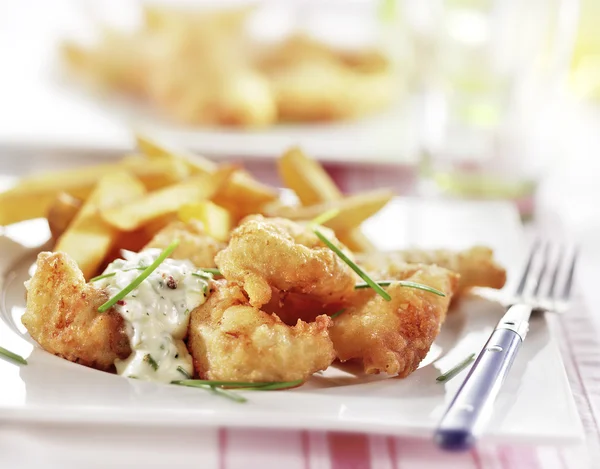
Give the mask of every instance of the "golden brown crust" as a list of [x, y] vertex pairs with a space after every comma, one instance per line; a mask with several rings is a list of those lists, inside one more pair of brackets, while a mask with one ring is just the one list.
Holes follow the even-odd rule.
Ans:
[[427, 285], [446, 293], [444, 298], [425, 291], [394, 284], [384, 288], [393, 298], [388, 302], [371, 289], [357, 291], [350, 306], [334, 320], [334, 325], [329, 332], [339, 359], [344, 361], [356, 358], [362, 359], [366, 373], [384, 373], [405, 377], [414, 371], [425, 356], [436, 337], [445, 318], [449, 303], [458, 283], [458, 276], [448, 270], [434, 266], [404, 265], [402, 270], [399, 265], [394, 278], [398, 280], [409, 280]]
[[503, 287], [506, 281], [506, 270], [495, 261], [492, 249], [482, 246], [477, 246], [462, 251], [440, 250], [422, 250], [416, 249], [387, 252], [380, 252], [357, 255], [357, 263], [374, 274], [376, 278], [382, 279], [389, 275], [393, 275], [395, 270], [402, 268], [405, 263], [435, 264], [458, 273], [460, 277], [459, 290], [463, 291], [472, 287], [486, 287], [499, 289]]
[[215, 267], [215, 256], [225, 245], [205, 233], [202, 223], [196, 220], [192, 220], [188, 222], [176, 221], [169, 224], [155, 235], [152, 239], [144, 248], [157, 248], [164, 249], [175, 239], [179, 239], [179, 244], [170, 257], [174, 259], [185, 259], [189, 260], [196, 266], [202, 268], [208, 268]]
[[213, 283], [213, 290], [206, 303], [192, 311], [188, 340], [188, 346], [193, 357], [196, 373], [202, 378], [215, 380], [260, 382], [304, 380], [317, 371], [326, 369], [336, 357], [327, 329], [331, 326], [331, 319], [326, 316], [319, 316], [314, 322], [309, 324], [299, 321], [293, 327], [285, 325], [276, 315], [271, 315], [249, 305], [246, 297], [239, 287], [229, 284], [224, 279]]
[[117, 358], [123, 359], [128, 357], [131, 351], [123, 320], [119, 314], [111, 310], [105, 313], [98, 313], [98, 307], [108, 299], [105, 292], [90, 285], [86, 285], [83, 275], [73, 260], [65, 253], [55, 253], [43, 252], [38, 255], [37, 269], [27, 286], [27, 299], [26, 310], [22, 318], [22, 322], [31, 336], [35, 340], [47, 351], [71, 361], [102, 370], [110, 370]]
[[[272, 294], [272, 287], [285, 292], [292, 292], [310, 295], [326, 303], [334, 303], [353, 291], [355, 276], [351, 269], [332, 251], [322, 243], [316, 235], [305, 226], [283, 218], [265, 218], [259, 215], [246, 218], [232, 233], [229, 245], [215, 257], [216, 263], [223, 276], [230, 281], [242, 286], [249, 296], [251, 305], [259, 307], [270, 302]], [[332, 234], [327, 233], [333, 243], [339, 243]]]

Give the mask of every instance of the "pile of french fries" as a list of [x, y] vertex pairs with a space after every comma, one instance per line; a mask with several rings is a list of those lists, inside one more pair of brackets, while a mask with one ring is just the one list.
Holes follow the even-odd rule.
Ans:
[[381, 209], [394, 196], [390, 190], [377, 190], [344, 197], [322, 166], [297, 148], [290, 149], [278, 161], [278, 168], [284, 184], [297, 195], [299, 203], [287, 206], [280, 201], [280, 190], [262, 184], [240, 167], [226, 164], [219, 165], [202, 157], [171, 147], [144, 135], [137, 135], [138, 154], [126, 156], [118, 162], [36, 175], [22, 179], [14, 188], [0, 194], [0, 226], [35, 218], [47, 218], [55, 244], [53, 250], [66, 252], [78, 263], [86, 278], [93, 277], [124, 249], [138, 251], [159, 231], [174, 220], [200, 220], [209, 235], [223, 242], [228, 240], [230, 232], [243, 217], [252, 214], [284, 217], [295, 220], [310, 220], [329, 210], [336, 209], [340, 213], [324, 225], [334, 230], [341, 241], [354, 252], [373, 251], [372, 243], [359, 231], [361, 223]]

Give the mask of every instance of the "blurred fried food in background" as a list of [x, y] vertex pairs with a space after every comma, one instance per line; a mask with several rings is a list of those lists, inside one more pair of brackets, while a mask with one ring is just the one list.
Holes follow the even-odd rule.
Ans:
[[250, 37], [245, 28], [253, 9], [248, 7], [216, 11], [193, 11], [170, 8], [145, 7], [141, 28], [129, 33], [104, 28], [98, 44], [89, 48], [70, 42], [63, 44], [63, 56], [72, 71], [100, 90], [125, 94], [149, 103], [167, 117], [186, 124], [250, 127], [265, 127], [283, 121], [333, 121], [359, 117], [382, 110], [392, 102], [396, 88], [391, 65], [383, 54], [374, 50], [340, 51], [302, 35], [292, 36], [279, 43], [268, 45], [258, 43]]

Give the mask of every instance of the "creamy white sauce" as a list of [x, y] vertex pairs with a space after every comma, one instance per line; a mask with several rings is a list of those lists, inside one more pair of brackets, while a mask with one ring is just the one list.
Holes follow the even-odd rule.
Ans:
[[[126, 360], [116, 360], [115, 364], [118, 374], [128, 377], [168, 383], [175, 380], [181, 380], [193, 375], [192, 359], [183, 341], [187, 331], [191, 310], [205, 302], [210, 290], [210, 281], [212, 276], [197, 269], [190, 261], [166, 259], [135, 289], [115, 305], [115, 309], [124, 318], [133, 353]], [[107, 267], [104, 274], [115, 272], [115, 275], [100, 279], [93, 283], [97, 287], [106, 289], [111, 297], [120, 292], [139, 276], [143, 268], [149, 266], [162, 252], [158, 249], [148, 249], [138, 253], [123, 251], [124, 259], [116, 260]]]

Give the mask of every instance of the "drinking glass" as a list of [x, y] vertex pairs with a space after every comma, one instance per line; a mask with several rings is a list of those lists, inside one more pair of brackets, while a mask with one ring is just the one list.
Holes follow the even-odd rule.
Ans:
[[574, 0], [404, 0], [397, 4], [396, 18], [409, 39], [412, 53], [412, 86], [419, 103], [416, 118], [419, 122], [420, 166], [423, 192], [458, 196], [515, 199], [522, 202], [529, 200], [539, 179], [553, 157], [556, 137], [560, 132], [560, 113], [578, 19], [578, 3]]

